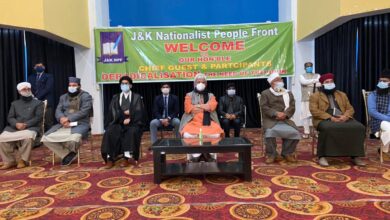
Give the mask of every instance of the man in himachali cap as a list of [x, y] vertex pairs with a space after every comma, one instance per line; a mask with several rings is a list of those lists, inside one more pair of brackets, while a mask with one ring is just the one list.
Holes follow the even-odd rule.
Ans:
[[81, 79], [79, 78], [73, 77], [69, 77], [68, 79], [69, 83], [76, 83], [80, 85]]

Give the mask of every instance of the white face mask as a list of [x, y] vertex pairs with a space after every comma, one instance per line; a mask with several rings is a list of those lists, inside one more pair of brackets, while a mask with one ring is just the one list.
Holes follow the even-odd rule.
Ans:
[[228, 88], [227, 93], [229, 96], [234, 96], [236, 94], [236, 90], [234, 89], [229, 89]]
[[199, 83], [196, 85], [196, 89], [201, 92], [201, 91], [205, 91], [204, 90], [206, 87], [207, 86], [203, 83]]
[[78, 87], [69, 86], [68, 88], [68, 92], [70, 93], [74, 93], [77, 92], [78, 88]]
[[335, 86], [336, 88], [335, 83], [328, 83], [323, 85], [325, 90], [331, 90], [335, 88]]
[[284, 82], [276, 82], [275, 85], [275, 89], [274, 87], [275, 91], [279, 91], [283, 89], [284, 89]]
[[162, 88], [161, 91], [164, 95], [168, 95], [170, 92], [170, 88]]
[[24, 97], [28, 97], [32, 96], [32, 92], [30, 90], [29, 92], [25, 91], [21, 91], [20, 94], [20, 95]]

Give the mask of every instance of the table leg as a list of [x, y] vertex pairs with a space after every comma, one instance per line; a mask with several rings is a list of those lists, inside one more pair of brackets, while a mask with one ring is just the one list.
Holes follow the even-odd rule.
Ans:
[[251, 161], [251, 148], [246, 148], [243, 153], [240, 153], [240, 158], [242, 157], [243, 166], [244, 178], [245, 181], [251, 181], [252, 179]]
[[161, 170], [162, 166], [161, 159], [161, 152], [159, 151], [153, 151], [153, 155], [154, 171], [154, 183], [158, 184], [161, 183]]

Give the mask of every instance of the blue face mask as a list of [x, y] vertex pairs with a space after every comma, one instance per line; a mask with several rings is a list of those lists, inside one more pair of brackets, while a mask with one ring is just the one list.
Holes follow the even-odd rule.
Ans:
[[126, 93], [130, 91], [130, 85], [128, 84], [121, 84], [120, 87], [121, 87], [121, 91]]
[[325, 90], [331, 90], [335, 88], [336, 87], [335, 83], [326, 83], [328, 84], [323, 84]]
[[306, 72], [307, 73], [313, 73], [313, 67], [307, 67], [305, 68]]
[[39, 66], [35, 68], [35, 71], [38, 73], [42, 73], [45, 69], [43, 67]]
[[389, 88], [389, 83], [381, 81], [377, 84], [377, 87], [381, 89], [385, 89]]

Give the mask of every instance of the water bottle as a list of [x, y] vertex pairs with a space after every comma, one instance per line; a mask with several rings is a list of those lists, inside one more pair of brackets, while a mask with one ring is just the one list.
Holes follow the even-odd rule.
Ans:
[[199, 140], [201, 144], [203, 141], [203, 135], [202, 128], [200, 128], [199, 133]]

